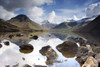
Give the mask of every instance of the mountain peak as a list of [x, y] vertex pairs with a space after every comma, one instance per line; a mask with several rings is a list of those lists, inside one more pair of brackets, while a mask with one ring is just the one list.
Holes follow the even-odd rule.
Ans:
[[11, 21], [15, 21], [24, 22], [30, 22], [31, 21], [26, 15], [22, 14], [19, 15], [13, 18], [11, 18]]

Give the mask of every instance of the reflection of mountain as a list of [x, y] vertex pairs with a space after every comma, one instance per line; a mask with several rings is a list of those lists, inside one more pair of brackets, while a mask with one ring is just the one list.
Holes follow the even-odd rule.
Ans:
[[[0, 33], [0, 40], [4, 40], [5, 39], [9, 40], [14, 43], [18, 45], [28, 44], [31, 40], [30, 37], [34, 36], [34, 35], [38, 35], [38, 36], [42, 33], [35, 33], [34, 31], [34, 34], [26, 32], [24, 33], [19, 32], [15, 33], [7, 33], [3, 32], [5, 33]], [[19, 34], [20, 36], [18, 36]], [[21, 36], [21, 35], [22, 35], [23, 36]], [[32, 35], [33, 36], [31, 36], [31, 35]]]
[[49, 20], [45, 20], [41, 23], [44, 23], [41, 25], [45, 28], [50, 29], [55, 27], [56, 25], [57, 24], [53, 24], [48, 21]]
[[54, 29], [58, 29], [67, 28], [73, 27], [77, 25], [77, 22], [64, 22], [54, 27]]
[[58, 38], [62, 40], [65, 40], [67, 36], [68, 35], [64, 35], [57, 33], [53, 33], [51, 34]]
[[91, 22], [85, 26], [79, 29], [79, 31], [84, 32], [86, 32], [91, 33], [89, 32], [94, 33], [98, 33], [96, 32], [100, 33], [100, 16], [99, 16]]
[[41, 26], [38, 24], [32, 21], [25, 15], [19, 15], [15, 17], [10, 19], [8, 22], [9, 22], [13, 25], [20, 27], [18, 28], [28, 29], [32, 29], [36, 30], [41, 29]]

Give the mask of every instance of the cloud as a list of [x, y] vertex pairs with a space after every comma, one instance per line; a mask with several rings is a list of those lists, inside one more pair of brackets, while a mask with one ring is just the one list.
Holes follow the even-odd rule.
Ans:
[[49, 4], [53, 3], [53, 0], [0, 0], [0, 6], [1, 6], [5, 9], [9, 11], [12, 11], [17, 10], [21, 8], [29, 8], [35, 6], [39, 6], [45, 4]]
[[96, 3], [91, 5], [87, 8], [86, 9], [86, 16], [89, 17], [96, 15], [100, 15], [100, 2], [98, 3]]
[[74, 16], [75, 15], [79, 18], [80, 18], [85, 15], [84, 11], [85, 13], [85, 9], [83, 8], [77, 8], [75, 9], [57, 9], [57, 11], [59, 11], [61, 15], [62, 15], [66, 16], [70, 18]]
[[1, 6], [0, 7], [0, 18], [6, 20], [8, 20], [13, 17], [17, 15], [12, 12], [10, 12], [6, 10]]
[[32, 20], [39, 23], [43, 21], [44, 20], [40, 17], [43, 16], [44, 12], [45, 11], [41, 8], [37, 7], [34, 7], [30, 8], [24, 9], [26, 13], [27, 16]]

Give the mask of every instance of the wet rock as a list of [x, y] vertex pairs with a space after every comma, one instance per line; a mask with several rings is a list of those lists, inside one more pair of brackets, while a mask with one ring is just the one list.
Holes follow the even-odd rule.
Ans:
[[91, 56], [89, 56], [86, 61], [82, 66], [83, 67], [98, 67], [98, 63], [96, 59]]
[[33, 46], [29, 44], [25, 44], [25, 45], [18, 46], [20, 47], [20, 52], [23, 53], [31, 53], [33, 51], [34, 47]]
[[83, 64], [89, 56], [94, 56], [95, 55], [90, 46], [88, 44], [87, 47], [83, 46], [79, 47], [77, 54], [77, 59], [81, 65], [82, 64]]
[[33, 36], [29, 39], [33, 39], [37, 40], [38, 38], [38, 36], [36, 35]]
[[81, 46], [85, 46], [87, 44], [87, 40], [86, 40], [82, 38], [76, 37], [78, 38], [74, 38], [74, 41], [79, 43]]
[[39, 52], [44, 56], [46, 56], [46, 54], [49, 49], [50, 48], [52, 48], [50, 46], [46, 46], [42, 48]]
[[47, 65], [51, 65], [55, 62], [58, 60], [56, 60], [58, 56], [56, 52], [49, 46], [44, 46], [46, 47], [43, 47], [40, 51], [41, 54], [47, 57], [46, 63]]
[[26, 64], [22, 67], [33, 67], [31, 66], [27, 64]]
[[5, 67], [10, 67], [10, 65], [6, 65]]
[[95, 58], [98, 62], [100, 65], [100, 53], [99, 53], [95, 55]]
[[2, 44], [0, 44], [0, 48], [2, 48]]
[[13, 36], [14, 38], [14, 35], [9, 35], [9, 37], [11, 40]]
[[76, 43], [74, 42], [69, 41], [65, 41], [65, 42], [61, 44], [56, 47], [58, 51], [60, 51], [63, 55], [64, 56], [68, 58], [76, 57], [75, 56], [77, 52], [78, 48], [78, 47]]
[[22, 58], [25, 62], [25, 58], [23, 57]]
[[11, 44], [7, 41], [3, 43], [7, 46], [8, 46]]
[[48, 66], [38, 65], [34, 65], [34, 67], [46, 67]]
[[16, 34], [17, 37], [25, 36], [23, 34]]
[[100, 46], [96, 46], [92, 47], [93, 52], [96, 53], [100, 53]]

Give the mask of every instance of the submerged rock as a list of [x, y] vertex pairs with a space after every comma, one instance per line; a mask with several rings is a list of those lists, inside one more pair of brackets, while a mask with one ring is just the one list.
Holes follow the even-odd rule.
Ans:
[[38, 65], [34, 65], [34, 67], [46, 67], [48, 66]]
[[38, 38], [38, 36], [36, 35], [33, 36], [29, 39], [33, 39], [37, 40]]
[[23, 34], [16, 34], [17, 37], [25, 36]]
[[13, 36], [14, 38], [14, 35], [10, 35], [8, 36], [11, 40]]
[[27, 64], [26, 64], [22, 67], [33, 67], [31, 66]]
[[8, 46], [11, 44], [7, 41], [3, 43], [7, 46]]
[[0, 44], [0, 49], [2, 46], [2, 44]]
[[68, 58], [76, 57], [75, 56], [77, 52], [78, 48], [78, 47], [76, 43], [74, 42], [69, 41], [65, 41], [65, 42], [61, 44], [56, 47], [58, 51], [60, 51], [63, 55], [64, 56]]
[[46, 47], [43, 47], [40, 51], [41, 54], [47, 57], [46, 63], [47, 65], [51, 65], [55, 62], [58, 60], [56, 60], [58, 56], [56, 52], [49, 46], [44, 46]]
[[20, 52], [23, 53], [31, 53], [33, 51], [34, 47], [33, 46], [29, 44], [25, 44], [25, 45], [18, 46], [20, 47]]
[[82, 66], [83, 67], [98, 67], [98, 63], [96, 59], [91, 56], [89, 56], [86, 61]]

